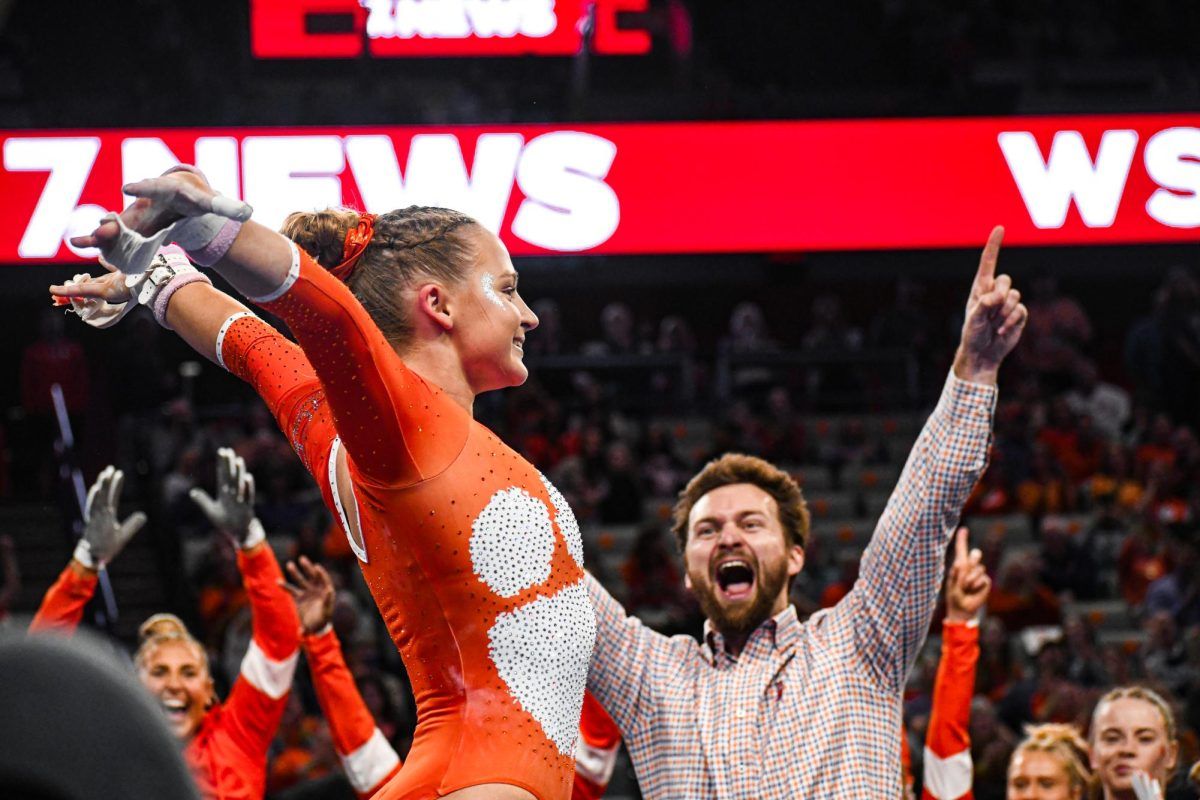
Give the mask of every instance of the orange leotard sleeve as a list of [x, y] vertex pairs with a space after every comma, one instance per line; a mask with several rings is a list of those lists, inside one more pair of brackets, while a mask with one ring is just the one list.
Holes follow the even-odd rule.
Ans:
[[359, 475], [380, 485], [405, 485], [415, 483], [443, 470], [457, 457], [466, 441], [470, 422], [468, 415], [442, 412], [453, 401], [407, 368], [350, 290], [296, 247], [295, 280], [282, 296], [261, 306], [282, 318], [293, 332], [323, 386], [337, 430]]
[[575, 800], [594, 800], [603, 796], [612, 775], [621, 741], [620, 733], [615, 723], [591, 693], [587, 692], [584, 696], [580, 725], [580, 738], [575, 753], [576, 769], [571, 798]]
[[253, 638], [242, 663], [240, 673], [223, 708], [231, 736], [248, 755], [265, 754], [277, 728], [285, 706], [299, 653], [300, 625], [294, 602], [278, 583], [284, 577], [269, 546], [263, 543], [248, 554], [239, 551], [238, 560], [251, 609]]
[[81, 622], [85, 606], [93, 597], [98, 580], [95, 574], [85, 577], [76, 573], [69, 563], [46, 593], [29, 627], [30, 632], [57, 630], [65, 632], [73, 632]]
[[370, 797], [401, 768], [401, 759], [380, 730], [366, 705], [344, 660], [340, 643], [331, 627], [324, 633], [303, 637], [303, 644], [319, 703], [327, 719], [334, 745], [350, 783], [360, 798]]
[[972, 624], [945, 622], [943, 626], [941, 658], [934, 684], [933, 701], [926, 740], [923, 797], [938, 800], [968, 800], [973, 797], [972, 790], [973, 765], [970, 754], [969, 719], [979, 652], [978, 627]]

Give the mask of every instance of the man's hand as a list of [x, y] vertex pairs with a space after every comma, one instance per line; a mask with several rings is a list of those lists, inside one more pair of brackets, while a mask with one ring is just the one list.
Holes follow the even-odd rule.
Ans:
[[218, 453], [217, 483], [218, 489], [216, 501], [198, 487], [189, 490], [189, 496], [200, 508], [213, 526], [229, 537], [243, 550], [248, 550], [265, 540], [265, 531], [254, 513], [254, 499], [255, 491], [254, 478], [247, 470], [243, 459], [230, 448], [219, 448]]
[[982, 606], [986, 603], [991, 587], [991, 581], [982, 562], [982, 553], [979, 549], [968, 550], [968, 532], [965, 527], [958, 529], [955, 540], [955, 557], [946, 581], [946, 620], [953, 622], [966, 622], [974, 619]]
[[95, 570], [114, 559], [136, 532], [142, 528], [148, 519], [142, 511], [135, 512], [123, 521], [117, 519], [120, 493], [123, 485], [123, 472], [110, 465], [103, 470], [89, 490], [86, 501], [84, 515], [84, 532], [74, 552], [74, 560], [86, 570]]
[[305, 635], [314, 635], [320, 633], [331, 623], [335, 597], [335, 591], [329, 575], [323, 567], [310, 561], [307, 557], [301, 556], [298, 564], [290, 560], [285, 568], [293, 583], [281, 581], [281, 585], [291, 594], [295, 602]]
[[998, 225], [993, 230], [983, 251], [967, 304], [961, 340], [954, 362], [954, 372], [958, 378], [972, 382], [994, 384], [1002, 361], [1017, 343], [1025, 326], [1028, 315], [1027, 309], [1020, 301], [1020, 292], [1013, 288], [1011, 278], [1003, 274], [997, 277], [995, 271], [1004, 230]]

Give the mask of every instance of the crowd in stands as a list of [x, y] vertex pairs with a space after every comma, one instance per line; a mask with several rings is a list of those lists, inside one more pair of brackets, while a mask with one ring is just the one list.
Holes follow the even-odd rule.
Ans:
[[[963, 515], [995, 583], [982, 624], [980, 661], [970, 722], [976, 798], [1002, 797], [1008, 760], [1027, 723], [1070, 722], [1084, 728], [1096, 699], [1113, 686], [1144, 682], [1175, 699], [1184, 765], [1195, 761], [1200, 745], [1200, 456], [1200, 287], [1194, 274], [1181, 268], [1167, 274], [1148, 314], [1127, 327], [1121, 364], [1098, 360], [1096, 324], [1082, 304], [1044, 277], [1031, 288], [1029, 330], [1002, 377], [991, 464]], [[762, 307], [738, 303], [714, 348], [698, 344], [693, 321], [673, 314], [650, 324], [620, 302], [604, 307], [592, 338], [572, 337], [554, 300], [536, 304], [542, 323], [526, 347], [534, 377], [526, 386], [481, 399], [480, 416], [560, 486], [581, 522], [591, 568], [630, 611], [658, 630], [698, 635], [702, 616], [687, 592], [665, 514], [675, 494], [704, 461], [729, 449], [753, 452], [786, 466], [803, 482], [814, 512], [814, 541], [793, 598], [802, 615], [838, 601], [854, 581], [864, 539], [842, 529], [875, 522], [918, 422], [948, 363], [917, 283], [902, 281], [887, 304], [859, 325], [849, 320], [836, 293], [818, 293], [801, 329], [777, 338]], [[186, 376], [152, 391], [143, 386], [116, 417], [116, 462], [129, 475], [127, 494], [178, 554], [185, 615], [209, 651], [217, 681], [234, 677], [250, 636], [247, 605], [233, 550], [186, 497], [193, 486], [211, 488], [216, 449], [233, 446], [259, 480], [257, 514], [283, 557], [307, 556], [328, 566], [338, 588], [333, 624], [368, 707], [400, 755], [405, 755], [416, 719], [404, 672], [363, 584], [345, 536], [324, 511], [319, 494], [259, 402], [204, 404], [189, 396]], [[314, 779], [338, 786], [337, 758], [303, 669], [275, 745], [269, 781], [274, 796], [306, 792]], [[49, 454], [55, 415], [43, 398], [48, 374], [67, 376], [66, 411], [83, 427], [89, 391], [82, 352], [67, 330], [50, 318], [26, 351], [21, 384], [34, 439]], [[910, 681], [905, 713], [917, 777], [937, 656], [938, 621]], [[917, 374], [912, 400], [898, 412], [880, 399], [876, 366], [857, 357], [889, 348], [900, 350]], [[34, 471], [5, 489], [15, 499], [46, 497], [55, 479], [51, 465], [17, 452], [17, 463]], [[12, 599], [19, 556], [0, 539], [1, 600]], [[125, 336], [153, 342], [155, 327], [131, 324]], [[859, 398], [851, 405], [828, 402], [831, 396]], [[793, 361], [754, 360], [772, 352]], [[718, 381], [724, 358], [730, 380]]]

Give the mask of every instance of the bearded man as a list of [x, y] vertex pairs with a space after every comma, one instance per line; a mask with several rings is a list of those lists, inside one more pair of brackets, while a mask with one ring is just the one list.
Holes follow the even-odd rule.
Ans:
[[994, 275], [1003, 229], [995, 229], [985, 247], [968, 301], [961, 341], [941, 399], [919, 436], [862, 560], [858, 582], [842, 601], [801, 623], [788, 599], [790, 583], [803, 568], [811, 521], [801, 492], [791, 477], [759, 458], [731, 453], [708, 464], [684, 489], [675, 510], [674, 527], [685, 557], [686, 583], [707, 616], [704, 641], [658, 635], [630, 616], [593, 578], [587, 581], [599, 623], [588, 687], [617, 723], [628, 747], [644, 797], [669, 799], [880, 798], [901, 796], [901, 691], [927, 631], [941, 583], [945, 549], [967, 496], [986, 465], [999, 365], [1019, 340], [1028, 315], [1008, 275]]

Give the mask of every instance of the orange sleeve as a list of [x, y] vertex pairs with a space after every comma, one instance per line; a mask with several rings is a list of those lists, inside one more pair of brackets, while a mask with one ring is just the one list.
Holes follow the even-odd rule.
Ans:
[[278, 585], [283, 575], [268, 544], [264, 543], [247, 554], [239, 550], [238, 561], [252, 614], [252, 640], [242, 662], [240, 672], [222, 709], [231, 736], [251, 759], [264, 757], [277, 729], [285, 708], [299, 654], [300, 622], [292, 598]]
[[977, 626], [972, 624], [943, 622], [942, 653], [934, 685], [932, 709], [926, 738], [924, 797], [936, 800], [968, 800], [973, 797], [971, 787], [973, 768], [970, 753], [969, 720], [979, 651]]
[[370, 797], [401, 768], [401, 759], [383, 735], [366, 705], [344, 660], [338, 638], [332, 628], [325, 633], [303, 637], [303, 643], [319, 704], [327, 719], [335, 748], [353, 788], [361, 798]]
[[571, 800], [593, 800], [602, 797], [611, 779], [621, 741], [620, 733], [614, 721], [591, 693], [587, 692], [584, 696], [580, 725], [580, 739], [576, 751], [576, 771]]
[[323, 386], [336, 428], [359, 474], [376, 484], [408, 485], [441, 471], [458, 455], [467, 437], [471, 417], [466, 411], [406, 367], [349, 288], [317, 264], [305, 253], [294, 247], [297, 259], [293, 271], [294, 281], [280, 297], [261, 306], [282, 318], [293, 332]]
[[29, 627], [29, 632], [39, 632], [49, 630], [58, 630], [62, 632], [73, 632], [81, 622], [85, 606], [94, 595], [98, 580], [95, 574], [86, 577], [78, 575], [69, 563], [45, 595]]

